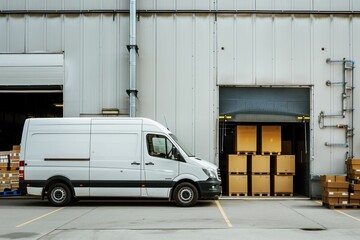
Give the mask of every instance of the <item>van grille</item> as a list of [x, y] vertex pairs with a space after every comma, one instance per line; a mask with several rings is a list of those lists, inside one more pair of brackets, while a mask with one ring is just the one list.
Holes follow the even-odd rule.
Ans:
[[217, 171], [217, 175], [219, 180], [221, 180], [220, 168], [218, 168]]

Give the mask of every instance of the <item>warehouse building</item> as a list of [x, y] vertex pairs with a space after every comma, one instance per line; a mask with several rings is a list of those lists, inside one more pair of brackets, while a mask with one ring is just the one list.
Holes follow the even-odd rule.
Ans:
[[[129, 116], [132, 106], [136, 110], [132, 115], [151, 118], [167, 126], [196, 155], [219, 166], [224, 180], [224, 192], [228, 194], [228, 154], [278, 155], [286, 154], [295, 156], [296, 173], [293, 180], [295, 193], [316, 198], [320, 196], [319, 175], [324, 174], [346, 174], [345, 160], [360, 156], [360, 140], [357, 134], [359, 114], [359, 100], [356, 92], [359, 86], [359, 73], [356, 65], [360, 51], [360, 1], [350, 0], [134, 0], [1, 0], [0, 8], [0, 150], [7, 150], [20, 142], [22, 127], [25, 118], [34, 117]], [[236, 151], [237, 126], [251, 126], [256, 129], [257, 145], [255, 152]], [[261, 134], [264, 126], [279, 127], [282, 150], [272, 152], [262, 151]], [[136, 5], [136, 13], [132, 19], [129, 9]]]

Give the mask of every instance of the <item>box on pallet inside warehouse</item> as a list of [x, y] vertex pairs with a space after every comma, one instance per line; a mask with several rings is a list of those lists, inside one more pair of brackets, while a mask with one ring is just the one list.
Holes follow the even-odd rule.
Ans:
[[254, 173], [259, 173], [270, 174], [270, 156], [268, 155], [250, 155], [249, 168], [250, 169], [249, 172]]
[[272, 174], [279, 175], [277, 174], [290, 175], [295, 175], [295, 155], [277, 155], [275, 156], [271, 156], [271, 164], [272, 168], [271, 170]]
[[255, 126], [237, 126], [236, 129], [235, 147], [235, 151], [238, 153], [256, 153], [257, 149], [257, 127]]
[[248, 176], [246, 175], [240, 175], [230, 174], [229, 177], [229, 195], [232, 196], [247, 196], [248, 192]]
[[235, 155], [232, 154], [228, 155], [228, 172], [231, 174], [246, 174], [247, 172], [247, 155]]
[[352, 204], [356, 204], [360, 205], [360, 184], [351, 183], [350, 186], [349, 202]]
[[271, 191], [274, 196], [281, 195], [292, 196], [293, 194], [293, 176], [291, 175], [272, 175], [271, 178]]
[[261, 144], [261, 151], [264, 155], [264, 153], [277, 154], [281, 153], [281, 126], [262, 126], [262, 130], [261, 137], [262, 135]]
[[360, 183], [360, 159], [351, 159], [346, 161], [347, 169], [347, 173], [349, 181], [355, 181]]
[[270, 196], [270, 175], [251, 175], [250, 177], [251, 195], [254, 196]]

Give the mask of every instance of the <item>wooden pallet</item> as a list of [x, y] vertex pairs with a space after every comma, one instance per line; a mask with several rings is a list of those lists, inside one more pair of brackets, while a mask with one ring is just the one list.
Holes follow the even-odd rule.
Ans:
[[282, 176], [295, 176], [295, 173], [285, 172], [276, 172], [275, 175]]
[[251, 172], [252, 175], [270, 175], [270, 172]]
[[327, 207], [329, 209], [355, 209], [360, 208], [360, 205], [358, 204], [333, 204], [323, 203], [323, 206]]
[[262, 155], [281, 155], [281, 152], [262, 152], [261, 156]]
[[252, 193], [251, 196], [265, 197], [269, 197], [270, 195], [270, 193]]
[[229, 172], [229, 175], [247, 175], [247, 172]]
[[245, 197], [249, 195], [246, 193], [229, 193], [229, 196], [240, 196], [238, 197], [243, 196]]
[[293, 197], [293, 193], [274, 193], [274, 196], [278, 197], [279, 196], [285, 197], [286, 196]]
[[256, 155], [256, 152], [250, 151], [237, 151], [237, 155]]

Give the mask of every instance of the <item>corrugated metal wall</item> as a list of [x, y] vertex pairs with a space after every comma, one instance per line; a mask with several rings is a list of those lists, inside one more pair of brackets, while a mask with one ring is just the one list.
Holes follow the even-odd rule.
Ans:
[[[217, 163], [217, 145], [218, 85], [255, 86], [264, 85], [311, 86], [313, 95], [312, 118], [313, 154], [312, 173], [343, 173], [346, 148], [326, 147], [324, 142], [343, 142], [343, 129], [320, 129], [316, 119], [321, 111], [331, 114], [341, 110], [341, 88], [325, 86], [327, 80], [336, 81], [341, 80], [341, 66], [326, 64], [326, 58], [338, 59], [347, 58], [358, 61], [360, 49], [360, 18], [356, 15], [293, 14], [249, 13], [244, 14], [184, 13], [170, 13], [171, 10], [271, 10], [360, 11], [360, 2], [353, 0], [291, 0], [217, 0], [138, 0], [138, 8], [144, 10], [169, 10], [169, 13], [140, 13], [137, 30], [139, 50], [138, 63], [138, 115], [152, 118], [166, 124], [199, 156]], [[102, 108], [119, 108], [122, 113], [128, 113], [128, 98], [125, 91], [128, 87], [128, 13], [50, 14], [0, 14], [0, 52], [10, 53], [53, 52], [64, 52], [65, 62], [64, 99], [64, 116], [75, 116], [100, 113]], [[9, 0], [0, 2], [0, 10], [25, 10], [128, 9], [128, 1], [52, 0]], [[326, 119], [328, 124], [347, 123], [348, 118]], [[359, 156], [360, 141], [355, 134], [355, 156]], [[355, 68], [355, 87], [359, 87], [358, 81], [359, 71]], [[360, 115], [356, 112], [355, 119], [359, 119]]]

